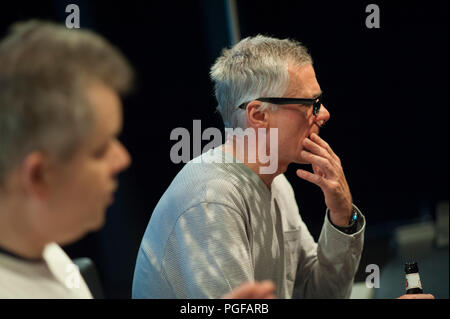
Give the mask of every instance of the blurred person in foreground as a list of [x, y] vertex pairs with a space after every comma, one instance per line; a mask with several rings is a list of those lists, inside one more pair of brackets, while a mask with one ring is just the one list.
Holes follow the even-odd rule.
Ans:
[[[60, 247], [80, 239], [89, 232], [98, 230], [104, 225], [106, 208], [113, 203], [113, 195], [118, 186], [117, 175], [131, 164], [130, 155], [118, 139], [122, 126], [122, 108], [120, 95], [128, 92], [132, 86], [133, 70], [119, 50], [95, 33], [84, 30], [71, 30], [53, 23], [34, 20], [15, 24], [8, 35], [0, 43], [0, 298], [92, 298], [92, 294], [78, 272], [80, 286], [71, 288], [67, 283], [67, 267], [73, 263]], [[269, 282], [259, 283], [247, 283], [223, 297], [227, 298], [273, 298], [273, 284]]]

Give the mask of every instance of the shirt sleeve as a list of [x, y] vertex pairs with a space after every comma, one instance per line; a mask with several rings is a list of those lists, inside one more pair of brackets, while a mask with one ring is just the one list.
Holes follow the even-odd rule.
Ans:
[[302, 240], [302, 245], [300, 245], [300, 254], [293, 294], [293, 298], [349, 298], [351, 293], [355, 274], [358, 268], [362, 252], [363, 246], [365, 226], [365, 219], [357, 207], [353, 205], [354, 209], [358, 212], [360, 218], [356, 232], [352, 234], [345, 234], [333, 226], [328, 218], [328, 210], [326, 214], [325, 221], [317, 244], [308, 231]]
[[162, 273], [177, 298], [219, 298], [244, 282], [254, 281], [254, 274], [249, 241], [245, 224], [244, 217], [233, 208], [222, 204], [208, 203], [202, 203], [184, 212], [177, 221], [168, 238], [162, 263]]

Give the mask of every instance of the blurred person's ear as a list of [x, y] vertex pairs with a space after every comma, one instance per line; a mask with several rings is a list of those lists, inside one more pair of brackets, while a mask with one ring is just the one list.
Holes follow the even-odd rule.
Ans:
[[43, 152], [39, 151], [33, 151], [26, 156], [22, 163], [20, 170], [20, 177], [22, 188], [27, 195], [34, 199], [41, 200], [45, 199], [48, 195], [48, 191], [51, 178], [51, 163], [49, 158]]

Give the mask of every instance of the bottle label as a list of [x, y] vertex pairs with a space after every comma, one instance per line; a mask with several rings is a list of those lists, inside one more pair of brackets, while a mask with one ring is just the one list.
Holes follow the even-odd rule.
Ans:
[[419, 288], [422, 289], [422, 287], [419, 274], [417, 273], [412, 273], [410, 274], [406, 274], [406, 290], [415, 288]]

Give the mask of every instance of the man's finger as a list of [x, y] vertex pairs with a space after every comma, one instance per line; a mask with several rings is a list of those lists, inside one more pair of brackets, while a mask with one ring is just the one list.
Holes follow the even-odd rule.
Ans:
[[396, 299], [435, 299], [435, 297], [431, 294], [406, 294], [404, 295], [403, 295]]
[[254, 298], [257, 299], [274, 299], [275, 297], [274, 293], [275, 289], [275, 286], [273, 282], [269, 281], [265, 281], [258, 284], [255, 288]]
[[312, 166], [314, 173], [322, 177], [325, 177], [325, 174], [321, 171], [320, 167], [316, 165], [312, 165]]
[[303, 141], [303, 146], [307, 149], [313, 154], [329, 159], [333, 158], [332, 157], [328, 151], [315, 142], [308, 138], [305, 138]]
[[300, 152], [303, 159], [313, 165], [315, 165], [319, 166], [322, 172], [328, 176], [334, 176], [336, 175], [334, 167], [331, 163], [330, 160], [317, 155], [311, 153], [307, 151], [304, 150]]
[[255, 282], [244, 283], [229, 293], [223, 296], [224, 299], [271, 299], [275, 298], [274, 292], [275, 288], [274, 284], [270, 281], [266, 281], [261, 283]]
[[241, 285], [233, 290], [222, 297], [224, 299], [237, 299], [252, 298], [253, 292], [253, 288], [255, 284], [256, 283], [252, 283], [248, 282]]
[[339, 158], [334, 152], [327, 142], [322, 139], [318, 134], [314, 133], [313, 133], [310, 135], [310, 139], [314, 142], [318, 144], [325, 149], [326, 149], [329, 154], [339, 163], [340, 163], [340, 159]]
[[302, 169], [298, 169], [296, 172], [299, 177], [316, 185], [320, 187], [322, 187], [324, 183], [324, 178], [316, 174], [313, 174], [307, 171]]

